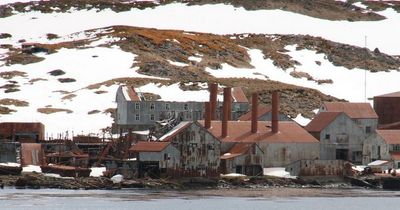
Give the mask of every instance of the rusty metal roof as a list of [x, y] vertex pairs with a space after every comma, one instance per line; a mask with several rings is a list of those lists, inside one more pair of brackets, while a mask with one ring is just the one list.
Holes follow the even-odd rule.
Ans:
[[311, 121], [303, 128], [309, 132], [320, 132], [325, 128], [340, 115], [346, 113], [340, 112], [321, 112], [315, 117], [314, 117], [312, 121]]
[[234, 102], [237, 102], [248, 103], [248, 100], [243, 91], [241, 87], [235, 87], [233, 88], [232, 89], [232, 97]]
[[[221, 134], [221, 128], [222, 124], [221, 121], [211, 121], [211, 129], [208, 129], [212, 134], [223, 142], [261, 142], [278, 143], [316, 143], [320, 142], [295, 122], [287, 121], [279, 121], [279, 133], [271, 133], [271, 121], [258, 121], [258, 133], [251, 133], [251, 121], [228, 121], [228, 135], [222, 139]], [[204, 121], [199, 122], [204, 125]]]
[[[271, 112], [272, 108], [269, 106], [264, 106], [260, 105], [256, 108], [258, 109], [257, 114], [257, 119], [261, 118], [264, 115], [270, 112]], [[251, 119], [251, 109], [250, 111], [239, 117], [238, 120], [243, 121], [250, 121]]]
[[219, 158], [224, 159], [230, 159], [244, 154], [248, 152], [249, 150], [255, 143], [249, 142], [240, 142], [238, 143], [237, 143], [226, 153]]
[[137, 92], [136, 92], [134, 87], [130, 86], [123, 86], [122, 88], [122, 92], [126, 100], [131, 101], [141, 101], [141, 100]]
[[347, 114], [350, 118], [355, 119], [363, 119], [378, 118], [377, 114], [376, 113], [369, 103], [360, 103], [340, 102], [326, 102], [322, 105], [326, 110], [323, 111], [334, 112], [343, 112]]
[[400, 144], [400, 130], [376, 130], [377, 133], [386, 143], [391, 144]]
[[160, 152], [164, 150], [170, 143], [171, 142], [159, 142], [153, 141], [149, 142], [145, 141], [140, 141], [129, 149], [130, 152]]
[[400, 97], [400, 90], [399, 92], [395, 92], [381, 95], [380, 95], [374, 97]]
[[181, 122], [172, 129], [158, 139], [161, 141], [170, 141], [178, 134], [183, 130], [192, 124], [194, 122], [185, 121], [183, 122]]

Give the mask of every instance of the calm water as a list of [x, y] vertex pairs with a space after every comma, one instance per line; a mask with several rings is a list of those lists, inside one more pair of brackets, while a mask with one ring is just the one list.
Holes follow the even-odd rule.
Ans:
[[80, 210], [98, 210], [102, 209], [123, 210], [127, 209], [154, 210], [214, 210], [212, 209], [225, 210], [245, 209], [248, 210], [258, 209], [269, 210], [281, 209], [290, 210], [308, 210], [312, 209], [319, 210], [343, 209], [360, 210], [393, 209], [400, 209], [400, 200], [398, 192], [384, 192], [385, 197], [380, 197], [380, 192], [374, 191], [372, 196], [368, 191], [359, 191], [362, 194], [370, 197], [265, 197], [261, 198], [255, 197], [237, 197], [207, 196], [191, 195], [186, 193], [174, 192], [161, 192], [134, 190], [102, 191], [98, 190], [94, 191], [74, 190], [53, 190], [49, 189], [41, 190], [27, 190], [5, 189], [0, 191], [0, 209], [52, 210], [54, 209], [61, 210], [65, 209]]

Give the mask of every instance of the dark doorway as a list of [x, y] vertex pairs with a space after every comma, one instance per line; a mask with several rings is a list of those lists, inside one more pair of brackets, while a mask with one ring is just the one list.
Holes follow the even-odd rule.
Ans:
[[336, 149], [336, 159], [341, 160], [348, 160], [348, 149]]
[[242, 167], [243, 166], [236, 166], [236, 173], [241, 174], [243, 173], [242, 170], [243, 172]]

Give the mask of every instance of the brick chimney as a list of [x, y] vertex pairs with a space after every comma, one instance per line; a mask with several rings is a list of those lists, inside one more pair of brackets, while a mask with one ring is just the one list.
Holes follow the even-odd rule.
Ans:
[[205, 116], [205, 128], [207, 129], [211, 128], [211, 117], [210, 102], [205, 102], [205, 111], [204, 116], [205, 114], [204, 118]]
[[209, 98], [210, 106], [211, 120], [215, 120], [217, 119], [216, 115], [217, 105], [217, 98], [218, 84], [214, 83], [210, 83], [209, 85], [210, 99]]
[[258, 123], [257, 114], [258, 116], [258, 93], [253, 93], [252, 96], [252, 102], [251, 119], [251, 132], [253, 133], [257, 133]]
[[221, 137], [223, 138], [227, 136], [228, 132], [228, 125], [229, 115], [231, 114], [231, 110], [229, 110], [230, 105], [231, 101], [231, 88], [229, 87], [227, 87], [223, 89], [223, 111], [222, 122], [222, 126]]
[[274, 91], [272, 94], [272, 127], [272, 133], [277, 133], [279, 130], [279, 96], [278, 91]]

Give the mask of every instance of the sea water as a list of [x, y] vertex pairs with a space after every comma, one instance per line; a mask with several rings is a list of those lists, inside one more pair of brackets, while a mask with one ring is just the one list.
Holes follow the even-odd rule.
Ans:
[[363, 192], [360, 197], [252, 197], [236, 197], [214, 196], [200, 196], [196, 194], [191, 195], [187, 193], [182, 193], [178, 191], [159, 191], [133, 190], [116, 190], [112, 191], [102, 190], [62, 190], [48, 189], [32, 190], [4, 189], [0, 191], [0, 209], [11, 210], [55, 210], [103, 210], [129, 210], [133, 209], [148, 210], [233, 210], [239, 209], [250, 210], [273, 210], [277, 209], [294, 210], [333, 210], [340, 209], [363, 210], [392, 209], [400, 209], [400, 199], [397, 192], [385, 192], [385, 197], [379, 196], [380, 192], [373, 192], [373, 197], [368, 193]]

